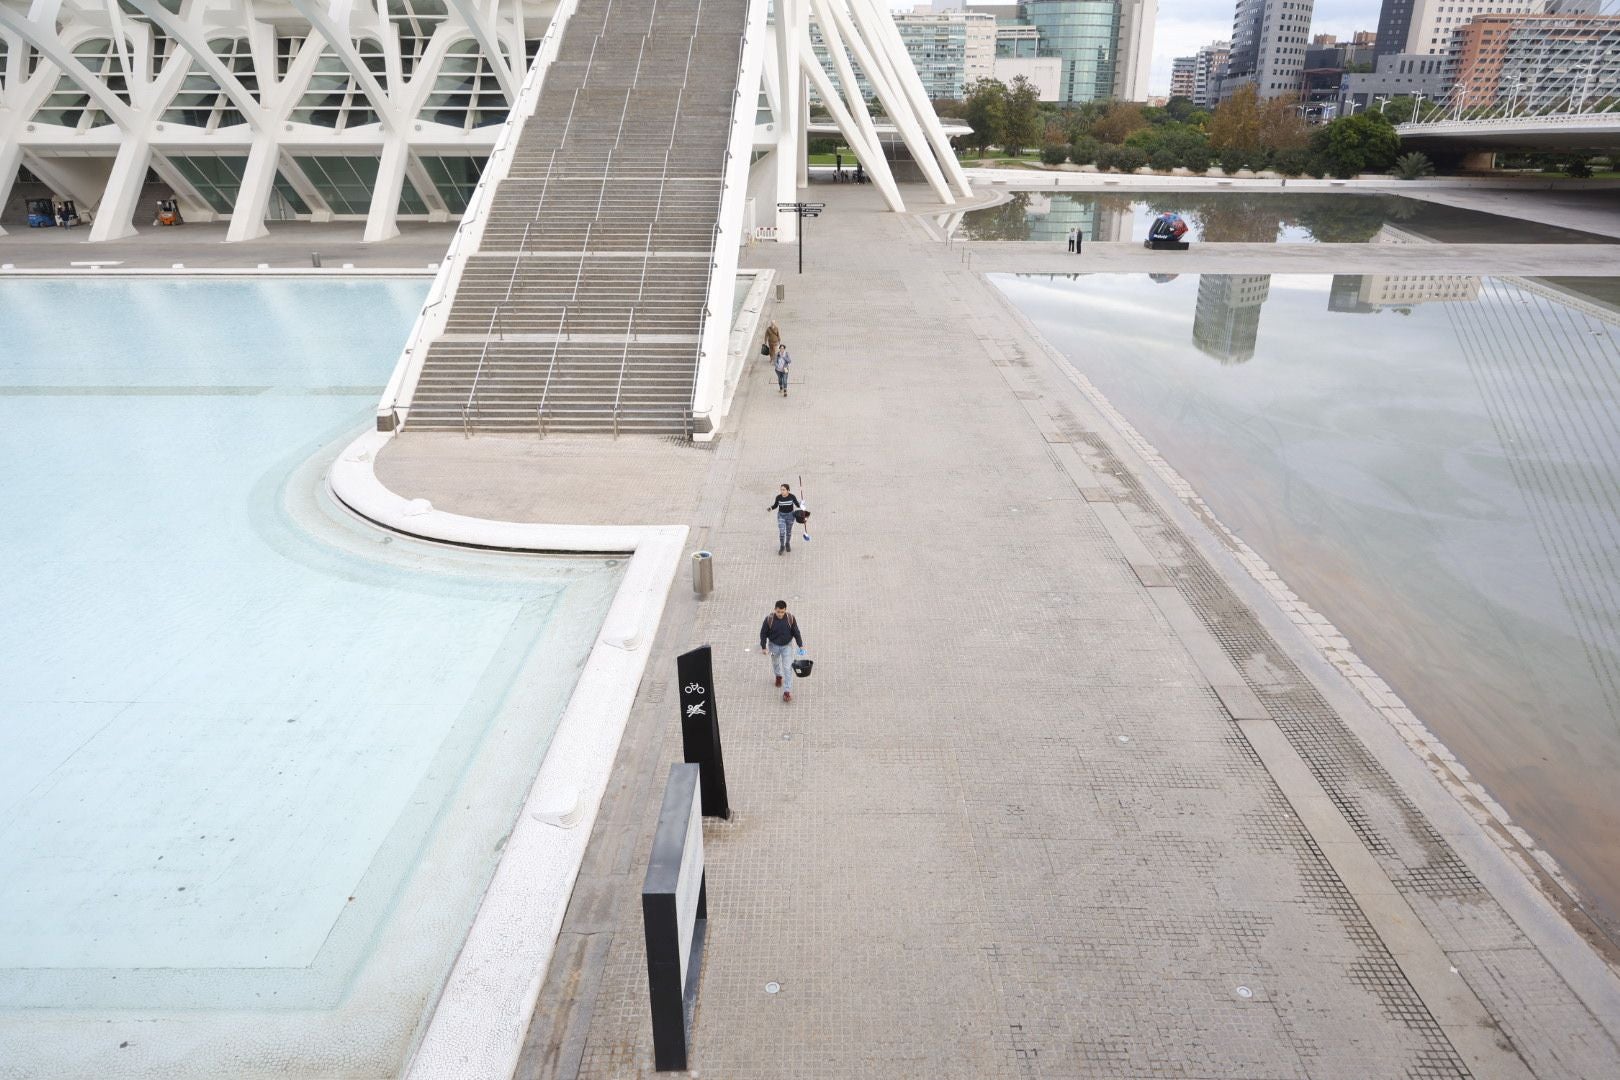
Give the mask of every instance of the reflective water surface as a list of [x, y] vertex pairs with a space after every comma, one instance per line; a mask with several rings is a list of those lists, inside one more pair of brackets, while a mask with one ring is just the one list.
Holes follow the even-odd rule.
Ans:
[[1063, 244], [1069, 230], [1079, 228], [1086, 241], [1144, 241], [1153, 218], [1162, 212], [1180, 212], [1190, 225], [1187, 240], [1211, 242], [1351, 243], [1423, 240], [1456, 243], [1617, 243], [1613, 238], [1394, 195], [1353, 193], [1231, 192], [1201, 190], [1070, 193], [1013, 192], [1008, 203], [938, 218], [939, 225], [958, 239], [1033, 241]]
[[1620, 281], [1446, 276], [1344, 276], [1184, 275], [1163, 280], [1124, 274], [1057, 277], [994, 275], [994, 282], [1200, 492], [1223, 521], [1261, 554], [1309, 604], [1326, 615], [1483, 784], [1562, 864], [1613, 935], [1620, 923], [1620, 602]]

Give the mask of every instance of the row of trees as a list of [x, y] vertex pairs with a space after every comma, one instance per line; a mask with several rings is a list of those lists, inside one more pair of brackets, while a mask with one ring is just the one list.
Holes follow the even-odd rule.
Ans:
[[1285, 175], [1352, 176], [1360, 172], [1389, 170], [1399, 151], [1393, 124], [1409, 120], [1416, 105], [1411, 99], [1389, 103], [1384, 112], [1366, 112], [1312, 128], [1304, 123], [1292, 103], [1281, 99], [1261, 101], [1252, 87], [1244, 87], [1210, 114], [1198, 109], [1184, 98], [1175, 98], [1161, 108], [1122, 102], [1090, 103], [1064, 110], [1038, 102], [1035, 88], [1021, 77], [1008, 86], [992, 79], [975, 82], [957, 111], [973, 132], [965, 141], [982, 156], [993, 145], [1016, 157], [1026, 147], [1039, 146], [1043, 162], [1053, 165], [1068, 162], [1130, 172], [1148, 165], [1157, 170], [1184, 168], [1200, 174], [1216, 163], [1225, 171], [1272, 169]]

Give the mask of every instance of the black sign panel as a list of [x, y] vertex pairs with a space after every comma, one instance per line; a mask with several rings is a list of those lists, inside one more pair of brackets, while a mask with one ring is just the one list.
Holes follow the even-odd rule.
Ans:
[[703, 646], [678, 656], [677, 663], [684, 755], [685, 761], [700, 766], [702, 812], [704, 816], [729, 819], [730, 814], [715, 696], [711, 647]]

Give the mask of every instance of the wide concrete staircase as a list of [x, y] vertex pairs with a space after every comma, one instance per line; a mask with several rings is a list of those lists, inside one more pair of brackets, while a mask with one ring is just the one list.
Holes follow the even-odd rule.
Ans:
[[581, 0], [544, 82], [537, 111], [525, 124], [510, 170], [496, 189], [478, 252], [470, 257], [455, 292], [446, 331], [429, 347], [409, 411], [408, 428], [488, 432], [642, 432], [691, 435], [692, 402], [748, 0]]

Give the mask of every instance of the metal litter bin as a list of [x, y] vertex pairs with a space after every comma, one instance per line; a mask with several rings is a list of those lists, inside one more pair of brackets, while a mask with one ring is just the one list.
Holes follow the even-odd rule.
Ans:
[[692, 572], [694, 593], [700, 598], [705, 598], [713, 591], [714, 583], [713, 556], [711, 552], [704, 550], [693, 553]]

